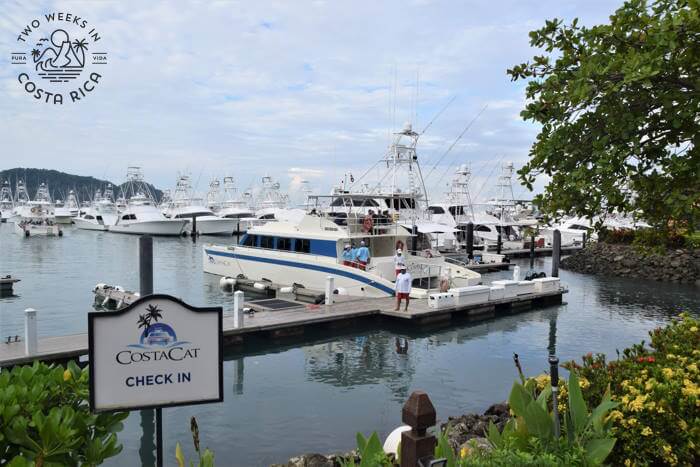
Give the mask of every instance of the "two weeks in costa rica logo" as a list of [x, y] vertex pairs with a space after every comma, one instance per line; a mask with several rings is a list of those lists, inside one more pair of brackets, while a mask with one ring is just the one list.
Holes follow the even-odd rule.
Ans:
[[31, 20], [18, 34], [11, 55], [10, 63], [17, 71], [17, 81], [24, 91], [40, 102], [61, 105], [65, 102], [79, 102], [93, 93], [103, 78], [104, 65], [107, 65], [108, 56], [99, 31], [83, 17], [67, 12], [52, 12]]

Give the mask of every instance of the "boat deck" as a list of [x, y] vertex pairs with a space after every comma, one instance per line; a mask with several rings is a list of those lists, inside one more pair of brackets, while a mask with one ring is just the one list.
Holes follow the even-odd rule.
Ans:
[[[507, 313], [527, 310], [561, 303], [563, 294], [569, 291], [564, 288], [547, 293], [521, 295], [516, 297], [461, 307], [455, 306], [438, 309], [429, 308], [427, 300], [411, 300], [408, 311], [394, 311], [396, 303], [394, 297], [378, 298], [363, 298], [336, 296], [336, 303], [329, 305], [315, 305], [299, 302], [299, 307], [267, 311], [260, 311], [250, 315], [245, 313], [242, 327], [235, 328], [233, 316], [225, 314], [223, 321], [224, 342], [228, 345], [244, 344], [246, 338], [254, 336], [272, 339], [303, 335], [305, 329], [316, 327], [341, 327], [354, 320], [371, 319], [379, 319], [419, 326], [438, 323], [449, 324], [453, 316], [479, 317], [492, 316], [501, 312]], [[36, 355], [25, 355], [25, 342], [0, 343], [0, 367], [7, 367], [31, 362], [35, 360], [50, 361], [64, 361], [81, 357], [88, 354], [88, 338], [87, 333], [55, 337], [39, 338]], [[246, 302], [246, 306], [256, 308], [255, 301]]]

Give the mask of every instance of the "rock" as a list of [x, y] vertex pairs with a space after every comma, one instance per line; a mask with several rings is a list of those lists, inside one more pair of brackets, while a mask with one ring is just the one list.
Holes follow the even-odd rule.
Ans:
[[624, 256], [623, 255], [619, 255], [614, 257], [613, 261], [618, 262], [624, 259]]
[[457, 453], [461, 453], [463, 449], [467, 449], [466, 450], [467, 455], [469, 455], [475, 450], [483, 452], [487, 452], [492, 450], [493, 448], [489, 441], [484, 437], [475, 437], [464, 443], [460, 447]]
[[306, 454], [296, 457], [290, 459], [286, 466], [287, 467], [334, 467], [334, 462], [327, 457], [321, 454], [315, 453]]

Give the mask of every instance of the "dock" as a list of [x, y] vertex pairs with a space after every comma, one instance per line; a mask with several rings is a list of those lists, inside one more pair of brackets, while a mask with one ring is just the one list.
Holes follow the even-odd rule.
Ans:
[[[334, 296], [335, 303], [330, 305], [319, 305], [283, 299], [268, 299], [248, 301], [245, 305], [255, 311], [251, 314], [245, 314], [242, 327], [234, 327], [234, 316], [225, 314], [223, 320], [223, 333], [225, 346], [242, 346], [249, 338], [278, 339], [302, 336], [307, 329], [316, 328], [337, 329], [361, 320], [379, 320], [397, 324], [413, 326], [440, 325], [449, 326], [453, 319], [482, 319], [492, 317], [502, 313], [507, 314], [526, 311], [532, 309], [561, 304], [563, 294], [569, 292], [565, 287], [551, 292], [526, 294], [462, 307], [454, 306], [437, 309], [429, 308], [427, 300], [412, 300], [408, 311], [394, 311], [396, 301], [393, 297], [375, 298], [363, 298], [343, 296]], [[0, 342], [0, 367], [9, 367], [38, 360], [49, 362], [61, 362], [78, 359], [88, 354], [88, 333], [42, 338], [38, 340], [36, 353], [26, 355], [25, 342]]]

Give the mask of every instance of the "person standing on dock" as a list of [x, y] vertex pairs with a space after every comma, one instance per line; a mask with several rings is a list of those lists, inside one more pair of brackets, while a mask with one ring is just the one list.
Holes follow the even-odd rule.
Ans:
[[355, 256], [350, 244], [345, 244], [344, 249], [341, 255], [343, 262], [341, 263], [345, 266], [353, 267], [354, 256]]
[[360, 246], [357, 250], [356, 258], [358, 263], [361, 270], [366, 270], [366, 267], [369, 262], [371, 257], [370, 252], [364, 241], [360, 241]]
[[397, 301], [395, 311], [399, 311], [401, 304], [402, 299], [406, 300], [404, 311], [408, 310], [409, 303], [410, 297], [409, 299], [411, 288], [412, 282], [412, 278], [409, 272], [408, 273], [405, 264], [400, 271], [396, 279], [395, 286]]
[[399, 273], [400, 275], [401, 270], [406, 268], [405, 258], [402, 253], [402, 249], [398, 248], [394, 257], [395, 269], [395, 273], [398, 278]]

